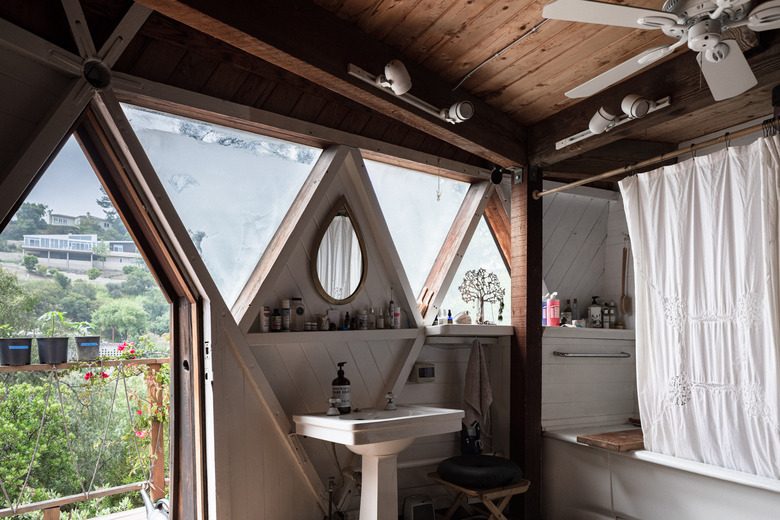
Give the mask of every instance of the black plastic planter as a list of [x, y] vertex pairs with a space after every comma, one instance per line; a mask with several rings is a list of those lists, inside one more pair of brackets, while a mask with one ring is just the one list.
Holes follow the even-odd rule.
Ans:
[[37, 340], [39, 356], [41, 364], [54, 364], [65, 363], [67, 360], [68, 348], [68, 337], [48, 337], [46, 338], [38, 338]]
[[31, 356], [32, 338], [2, 338], [0, 341], [0, 364], [12, 366], [29, 365], [31, 360]]
[[77, 355], [79, 361], [94, 361], [99, 356], [100, 336], [84, 336], [82, 337], [76, 337]]

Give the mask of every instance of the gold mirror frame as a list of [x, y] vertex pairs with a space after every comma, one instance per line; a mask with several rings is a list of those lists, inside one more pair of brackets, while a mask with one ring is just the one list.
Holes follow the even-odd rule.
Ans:
[[[318, 231], [314, 241], [313, 253], [311, 264], [311, 275], [315, 288], [322, 298], [335, 305], [341, 305], [349, 303], [355, 299], [364, 286], [367, 275], [367, 258], [365, 242], [356, 219], [344, 195], [341, 195], [327, 216], [324, 223]], [[354, 291], [347, 297], [343, 299], [337, 299], [327, 293], [321, 283], [317, 269], [317, 263], [321, 244], [325, 234], [336, 217], [343, 212], [345, 212], [351, 223], [359, 245], [362, 261], [360, 280]]]

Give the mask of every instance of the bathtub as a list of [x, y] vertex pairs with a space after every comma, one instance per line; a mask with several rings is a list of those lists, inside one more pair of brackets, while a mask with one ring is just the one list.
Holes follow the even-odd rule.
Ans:
[[614, 452], [577, 443], [576, 437], [583, 434], [630, 429], [629, 425], [611, 425], [598, 427], [545, 432], [543, 440], [543, 519], [548, 520], [603, 520], [607, 519], [646, 520], [767, 520], [780, 518], [780, 481], [646, 451]]

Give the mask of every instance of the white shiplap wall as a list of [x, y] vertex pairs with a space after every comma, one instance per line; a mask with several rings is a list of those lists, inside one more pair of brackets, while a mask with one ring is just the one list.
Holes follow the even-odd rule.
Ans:
[[597, 197], [586, 196], [563, 192], [543, 197], [543, 278], [548, 291], [557, 291], [562, 311], [568, 299], [578, 298], [580, 316], [584, 316], [592, 296], [603, 296], [605, 277], [605, 258], [607, 242], [609, 207], [609, 200]]

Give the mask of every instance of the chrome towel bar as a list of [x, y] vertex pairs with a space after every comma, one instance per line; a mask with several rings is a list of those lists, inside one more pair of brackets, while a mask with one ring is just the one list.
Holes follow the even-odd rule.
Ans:
[[626, 358], [630, 357], [630, 353], [625, 352], [617, 353], [574, 353], [554, 351], [553, 354], [560, 357], [576, 357], [599, 358]]

